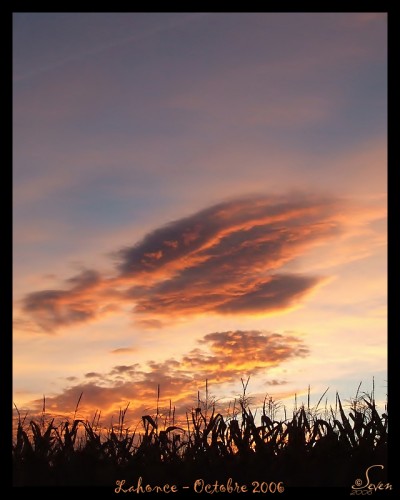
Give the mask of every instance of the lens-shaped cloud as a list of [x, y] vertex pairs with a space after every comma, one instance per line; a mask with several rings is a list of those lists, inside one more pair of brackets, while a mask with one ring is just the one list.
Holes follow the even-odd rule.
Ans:
[[293, 194], [285, 197], [255, 196], [231, 200], [208, 208], [154, 230], [134, 245], [115, 252], [116, 271], [114, 276], [106, 277], [95, 270], [86, 271], [68, 280], [64, 289], [38, 291], [25, 296], [23, 307], [44, 329], [53, 330], [60, 326], [92, 320], [115, 311], [123, 304], [131, 304], [136, 318], [144, 326], [160, 326], [165, 319], [206, 313], [225, 314], [246, 314], [274, 312], [290, 307], [315, 288], [322, 278], [288, 271], [287, 264], [304, 253], [313, 246], [325, 242], [339, 231], [338, 203], [334, 200], [320, 197]]

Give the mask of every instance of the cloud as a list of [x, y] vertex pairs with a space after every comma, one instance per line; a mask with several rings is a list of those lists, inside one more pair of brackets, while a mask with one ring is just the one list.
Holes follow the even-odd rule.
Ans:
[[134, 374], [137, 369], [139, 365], [137, 364], [133, 364], [135, 365], [119, 365], [114, 367], [110, 373], [110, 375], [116, 375], [116, 374], [120, 375], [124, 375], [126, 374], [130, 375], [130, 376]]
[[57, 290], [46, 290], [32, 293], [27, 296], [24, 301], [24, 307], [25, 311], [32, 314], [38, 325], [47, 330], [58, 325], [67, 325], [86, 321], [95, 317], [95, 313], [88, 302], [80, 302], [77, 294], [72, 289], [67, 291]]
[[132, 347], [120, 347], [122, 348], [117, 348], [110, 351], [110, 353], [119, 355], [120, 354], [129, 354], [137, 351], [137, 349]]
[[[291, 358], [308, 356], [309, 351], [300, 338], [292, 334], [281, 334], [256, 330], [244, 331], [211, 332], [198, 341], [199, 347], [192, 350], [178, 360], [171, 358], [161, 362], [148, 361], [145, 369], [138, 364], [124, 365], [116, 365], [107, 373], [90, 372], [85, 374], [83, 381], [67, 388], [59, 395], [46, 398], [46, 407], [48, 412], [74, 412], [80, 395], [83, 394], [80, 406], [81, 411], [93, 413], [97, 409], [101, 409], [104, 415], [110, 415], [129, 402], [133, 417], [138, 418], [155, 407], [158, 385], [161, 389], [162, 401], [161, 406], [167, 401], [172, 401], [182, 416], [197, 396], [197, 390], [207, 379], [210, 384], [238, 382], [241, 377], [264, 373], [268, 375], [268, 369], [278, 366]], [[41, 399], [31, 403], [34, 409], [40, 410], [42, 403]], [[270, 380], [269, 385], [283, 385], [286, 381]], [[77, 381], [77, 377], [68, 377], [68, 381]]]
[[315, 277], [310, 277], [295, 275], [274, 275], [268, 281], [258, 284], [255, 289], [248, 293], [233, 299], [226, 304], [223, 304], [217, 309], [222, 312], [239, 313], [243, 312], [252, 313], [268, 310], [273, 310], [282, 309], [291, 305], [296, 298], [300, 297], [319, 283], [320, 279]]
[[270, 313], [292, 307], [325, 278], [289, 272], [285, 266], [314, 246], [326, 242], [340, 231], [339, 203], [331, 198], [291, 193], [285, 197], [269, 196], [249, 196], [226, 201], [170, 223], [149, 233], [139, 242], [115, 252], [115, 274], [110, 277], [102, 276], [97, 270], [86, 270], [66, 281], [67, 288], [32, 292], [23, 299], [23, 310], [31, 315], [42, 328], [52, 331], [58, 327], [96, 319], [106, 314], [115, 313], [124, 304], [131, 304], [135, 317], [142, 326], [161, 327], [165, 320], [207, 313], [222, 314]]
[[306, 356], [309, 352], [306, 346], [296, 337], [292, 335], [283, 335], [275, 333], [265, 333], [258, 331], [228, 331], [207, 334], [200, 343], [208, 345], [209, 354], [201, 349], [195, 349], [182, 358], [182, 366], [190, 372], [196, 373], [200, 380], [209, 379], [221, 382], [233, 382], [237, 379], [238, 373], [250, 375], [278, 365], [289, 358]]
[[31, 293], [26, 296], [23, 301], [24, 310], [32, 315], [38, 325], [45, 330], [50, 330], [57, 325], [66, 325], [83, 322], [95, 318], [98, 307], [95, 293], [91, 296], [87, 294], [87, 290], [95, 291], [96, 285], [100, 283], [101, 277], [97, 271], [91, 270], [86, 270], [66, 280], [66, 284], [70, 286], [68, 290], [45, 290]]
[[267, 381], [266, 385], [277, 386], [286, 385], [287, 383], [287, 381], [283, 380], [278, 380], [274, 379], [270, 381]]

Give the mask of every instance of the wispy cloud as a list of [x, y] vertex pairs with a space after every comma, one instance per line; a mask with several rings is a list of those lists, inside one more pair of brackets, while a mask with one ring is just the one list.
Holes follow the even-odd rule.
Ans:
[[110, 351], [110, 353], [119, 355], [120, 354], [129, 354], [135, 352], [136, 352], [136, 348], [132, 347], [119, 347], [121, 348], [117, 348]]
[[123, 305], [132, 305], [135, 318], [145, 326], [162, 326], [163, 321], [205, 313], [226, 314], [270, 313], [291, 307], [317, 286], [325, 277], [289, 272], [284, 266], [316, 245], [326, 242], [340, 231], [337, 201], [327, 198], [291, 194], [285, 197], [254, 196], [235, 199], [215, 205], [156, 229], [134, 245], [115, 252], [116, 274], [110, 277], [103, 276], [97, 270], [86, 270], [66, 281], [67, 288], [32, 292], [23, 299], [23, 309], [44, 329], [50, 331], [62, 326], [93, 320], [116, 311]]
[[[189, 14], [181, 13], [173, 18], [164, 18], [159, 20], [159, 23], [138, 33], [137, 26], [136, 29], [132, 29], [132, 35], [104, 42], [100, 38], [97, 44], [90, 46], [84, 49], [72, 51], [67, 55], [58, 59], [54, 58], [49, 62], [38, 65], [30, 70], [18, 73], [14, 77], [14, 82], [19, 82], [54, 70], [58, 70], [69, 63], [77, 62], [81, 62], [108, 51], [111, 49], [120, 48], [126, 45], [133, 44], [154, 36], [161, 32], [179, 27], [180, 25], [188, 23], [208, 15], [207, 13], [191, 13]], [[86, 13], [86, 18], [90, 21], [98, 20], [98, 13], [90, 14]], [[68, 17], [73, 20], [76, 13], [61, 13], [59, 19]], [[146, 23], [146, 17], [149, 14], [141, 14], [142, 18], [142, 24]], [[107, 36], [107, 29], [102, 34]], [[86, 38], [90, 41], [90, 36]]]

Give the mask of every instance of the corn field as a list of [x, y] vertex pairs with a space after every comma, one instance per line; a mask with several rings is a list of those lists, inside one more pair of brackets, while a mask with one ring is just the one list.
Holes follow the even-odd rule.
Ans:
[[372, 463], [387, 466], [388, 416], [386, 404], [384, 413], [379, 414], [373, 395], [364, 393], [353, 398], [346, 410], [338, 394], [334, 406], [319, 408], [323, 396], [315, 407], [303, 404], [294, 408], [289, 416], [277, 417], [279, 404], [267, 397], [258, 415], [250, 409], [250, 400], [246, 395], [247, 384], [243, 382], [243, 394], [224, 414], [217, 411], [215, 401], [200, 402], [177, 423], [172, 407], [166, 416], [161, 418], [158, 407], [153, 415], [144, 415], [134, 431], [125, 425], [127, 408], [120, 410], [118, 422], [106, 429], [99, 425], [100, 414], [96, 413], [90, 422], [75, 416], [56, 424], [54, 417], [28, 421], [18, 413], [17, 428], [12, 447], [13, 467], [13, 485], [18, 486], [53, 485], [98, 486], [112, 487], [121, 477], [131, 481], [141, 477], [146, 481], [159, 484], [172, 481], [176, 484], [186, 484], [199, 478], [212, 481], [233, 477], [240, 482], [267, 481], [282, 482], [286, 486], [350, 486]]

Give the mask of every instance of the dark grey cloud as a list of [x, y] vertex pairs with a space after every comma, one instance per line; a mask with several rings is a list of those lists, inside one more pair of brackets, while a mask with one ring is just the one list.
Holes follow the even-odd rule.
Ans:
[[94, 311], [87, 302], [81, 302], [75, 298], [73, 290], [42, 290], [44, 291], [34, 292], [26, 296], [23, 302], [23, 307], [26, 312], [31, 314], [39, 325], [45, 330], [50, 330], [58, 326], [84, 322], [94, 318], [96, 316]]
[[176, 315], [187, 315], [205, 312], [240, 314], [255, 312], [268, 312], [287, 308], [300, 299], [320, 282], [323, 277], [285, 272], [285, 265], [315, 244], [322, 242], [338, 233], [338, 225], [334, 220], [335, 202], [331, 200], [302, 199], [295, 196], [285, 201], [268, 198], [248, 198], [220, 204], [152, 232], [139, 244], [121, 253], [120, 271], [128, 274], [147, 275], [149, 284], [133, 285], [126, 293], [127, 299], [136, 302], [135, 313], [146, 316], [172, 317]]
[[222, 304], [216, 309], [220, 312], [231, 313], [246, 313], [283, 309], [289, 306], [298, 298], [302, 296], [320, 282], [320, 278], [286, 274], [288, 275], [271, 275], [270, 279], [263, 283], [259, 283], [252, 291], [234, 298], [229, 301]]
[[86, 292], [94, 287], [101, 282], [101, 276], [97, 271], [91, 270], [85, 270], [80, 273], [64, 281], [70, 287], [65, 290], [46, 290], [29, 293], [23, 300], [23, 307], [26, 312], [31, 314], [39, 325], [45, 330], [50, 330], [59, 325], [67, 325], [75, 323], [84, 322], [95, 318], [98, 307], [96, 303], [96, 297], [90, 297]]
[[136, 318], [143, 327], [157, 328], [177, 316], [188, 316], [202, 313], [239, 314], [270, 312], [284, 309], [299, 301], [324, 278], [318, 276], [289, 272], [285, 265], [303, 254], [314, 245], [326, 242], [340, 230], [337, 218], [338, 206], [336, 200], [291, 194], [285, 197], [258, 196], [235, 199], [209, 207], [192, 215], [170, 223], [151, 232], [136, 244], [116, 252], [116, 273], [109, 277], [101, 276], [97, 270], [86, 270], [66, 281], [67, 288], [34, 292], [24, 298], [23, 307], [43, 328], [51, 330], [59, 326], [88, 321], [117, 310], [121, 304], [131, 304]]

